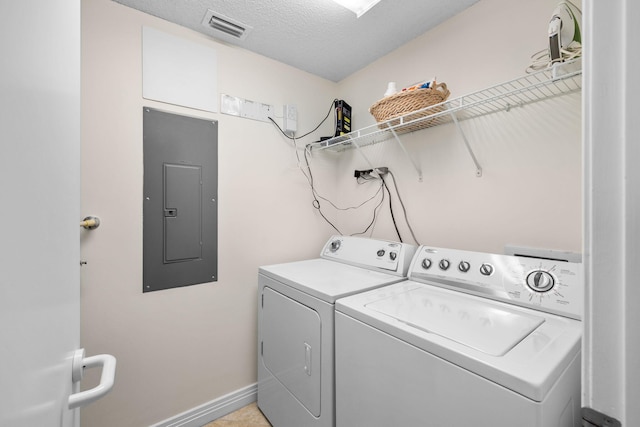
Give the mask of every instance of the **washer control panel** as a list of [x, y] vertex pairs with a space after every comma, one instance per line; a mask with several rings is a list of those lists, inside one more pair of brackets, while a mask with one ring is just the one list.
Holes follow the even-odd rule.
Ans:
[[409, 272], [409, 279], [502, 301], [581, 320], [583, 311], [584, 289], [581, 263], [547, 259], [485, 253], [421, 246], [416, 253]]
[[407, 276], [410, 263], [418, 247], [409, 244], [366, 238], [350, 236], [332, 236], [325, 245], [322, 250], [320, 256], [323, 258], [345, 263], [365, 268], [382, 271], [405, 277]]

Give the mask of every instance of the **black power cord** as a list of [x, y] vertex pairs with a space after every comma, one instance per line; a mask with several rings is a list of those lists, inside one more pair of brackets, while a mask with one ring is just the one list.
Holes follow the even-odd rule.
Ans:
[[267, 117], [280, 131], [284, 136], [294, 141], [294, 144], [296, 139], [304, 138], [317, 130], [328, 118], [331, 113], [334, 109], [333, 107], [337, 99], [337, 98], [332, 101], [331, 106], [329, 110], [323, 120], [312, 130], [298, 137], [294, 136], [287, 135], [281, 127], [276, 123], [272, 117]]
[[298, 161], [299, 168], [309, 183], [313, 198], [312, 205], [319, 213], [325, 221], [341, 235], [344, 234], [323, 214], [320, 199], [326, 201], [337, 210], [343, 210], [358, 209], [370, 201], [375, 199], [378, 194], [381, 193], [381, 198], [377, 205], [374, 207], [372, 220], [366, 228], [362, 232], [351, 234], [358, 235], [366, 233], [375, 223], [378, 211], [385, 198], [383, 189], [389, 194], [389, 208], [392, 221], [400, 242], [404, 242], [398, 228], [393, 209], [393, 205], [391, 192], [383, 176], [387, 173], [392, 177], [395, 192], [402, 207], [405, 221], [414, 241], [419, 245], [418, 241], [408, 219], [407, 212], [398, 189], [396, 179], [392, 172], [387, 168], [376, 168], [377, 177], [370, 175], [369, 171], [364, 175], [357, 175], [356, 177], [359, 184], [377, 179], [381, 179], [381, 184], [378, 190], [373, 196], [356, 206], [341, 208], [337, 206], [327, 198], [321, 196], [316, 190], [314, 184], [314, 180], [309, 161], [308, 156], [310, 145], [305, 145], [304, 156], [307, 173], [300, 166], [300, 158], [298, 152], [297, 143], [296, 139], [305, 137], [316, 131], [328, 118], [333, 110], [335, 114], [334, 106], [337, 99], [334, 99], [331, 103], [329, 110], [321, 122], [312, 130], [299, 137], [287, 135], [279, 125], [270, 117], [267, 118], [277, 127], [284, 136], [293, 141], [294, 147]]
[[380, 178], [383, 184], [389, 195], [389, 209], [392, 221], [393, 224], [395, 229], [398, 236], [399, 241], [402, 243], [403, 241], [397, 225], [393, 210], [392, 197], [389, 187], [388, 187], [384, 178], [383, 175], [380, 175]]
[[[405, 221], [412, 237], [414, 241], [415, 241], [417, 245], [421, 245], [417, 239], [409, 221], [408, 218], [406, 209], [401, 197], [397, 184], [396, 179], [391, 170], [388, 170], [389, 175], [393, 178], [392, 179], [394, 186], [396, 194], [403, 210]], [[395, 222], [394, 220], [394, 224], [395, 226]]]
[[319, 213], [325, 221], [341, 235], [344, 234], [322, 213], [322, 206], [319, 199], [326, 201], [334, 207], [335, 209], [344, 211], [348, 210], [357, 209], [363, 206], [369, 202], [375, 199], [378, 194], [381, 193], [381, 198], [377, 205], [374, 207], [372, 220], [364, 230], [358, 233], [354, 233], [350, 235], [358, 235], [366, 233], [371, 228], [375, 222], [378, 211], [384, 200], [384, 196], [383, 185], [381, 184], [378, 190], [368, 199], [358, 205], [345, 208], [339, 207], [328, 199], [323, 197], [318, 194], [315, 188], [313, 176], [308, 158], [308, 150], [305, 150], [304, 155], [308, 176], [303, 171], [309, 182], [313, 197], [312, 205]]
[[304, 151], [304, 156], [306, 167], [306, 173], [300, 165], [301, 164], [297, 146], [297, 139], [305, 137], [316, 131], [327, 119], [333, 110], [337, 99], [334, 99], [329, 110], [323, 120], [311, 131], [299, 137], [287, 135], [279, 125], [270, 116], [269, 119], [280, 131], [286, 137], [292, 140], [298, 161], [299, 168], [307, 180], [310, 186], [313, 198], [312, 205], [319, 213], [324, 220], [337, 232], [341, 235], [344, 234], [323, 214], [320, 199], [327, 202], [337, 210], [345, 210], [358, 209], [376, 198], [379, 193], [381, 193], [381, 197], [380, 201], [374, 208], [372, 220], [363, 232], [353, 234], [351, 235], [364, 234], [372, 227], [376, 220], [377, 213], [384, 200], [383, 184], [381, 184], [378, 190], [368, 199], [358, 205], [345, 208], [341, 208], [337, 206], [327, 198], [321, 196], [317, 191], [314, 184], [314, 179], [309, 162], [308, 155], [310, 145], [307, 144]]

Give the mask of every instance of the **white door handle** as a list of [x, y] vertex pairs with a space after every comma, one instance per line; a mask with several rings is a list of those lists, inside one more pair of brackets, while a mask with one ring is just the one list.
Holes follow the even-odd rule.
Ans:
[[85, 368], [102, 367], [100, 383], [94, 388], [81, 392], [73, 394], [69, 396], [68, 405], [69, 409], [73, 409], [87, 405], [104, 396], [112, 389], [115, 380], [116, 364], [116, 357], [106, 354], [98, 355], [85, 358], [85, 353], [84, 349], [80, 349], [75, 352], [73, 361], [72, 374], [72, 379], [74, 383], [81, 380]]

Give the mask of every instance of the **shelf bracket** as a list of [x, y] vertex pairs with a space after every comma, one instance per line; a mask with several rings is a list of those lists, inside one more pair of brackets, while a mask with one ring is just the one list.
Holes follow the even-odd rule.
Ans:
[[[388, 129], [394, 137], [400, 147], [406, 156], [412, 163], [418, 175], [419, 182], [423, 182], [423, 175], [421, 170], [414, 160], [409, 154], [395, 131], [392, 127], [388, 125]], [[372, 164], [368, 158], [362, 151], [360, 146], [356, 143], [356, 138], [353, 138], [350, 134], [346, 134], [349, 138], [351, 143], [368, 164], [369, 168], [374, 169], [377, 167]]]
[[406, 156], [412, 163], [418, 175], [418, 181], [423, 183], [423, 174], [421, 169], [415, 161], [412, 156], [410, 156], [393, 127], [389, 124], [387, 124], [389, 130]]
[[464, 142], [465, 145], [476, 167], [476, 177], [482, 177], [482, 168], [479, 163], [473, 151], [465, 134], [460, 125], [455, 113], [451, 112], [450, 114], [455, 125]]
[[361, 147], [357, 144], [355, 139], [349, 134], [345, 136], [349, 137], [350, 143], [354, 146], [355, 146], [357, 152], [361, 155], [368, 165], [370, 169], [374, 169], [377, 167], [374, 167], [368, 157], [362, 152]]

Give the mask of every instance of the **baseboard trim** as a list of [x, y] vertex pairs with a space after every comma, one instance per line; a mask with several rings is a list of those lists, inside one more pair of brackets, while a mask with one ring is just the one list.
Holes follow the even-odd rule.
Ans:
[[257, 383], [251, 385], [238, 390], [170, 418], [157, 424], [152, 425], [151, 427], [200, 427], [239, 409], [257, 400]]

